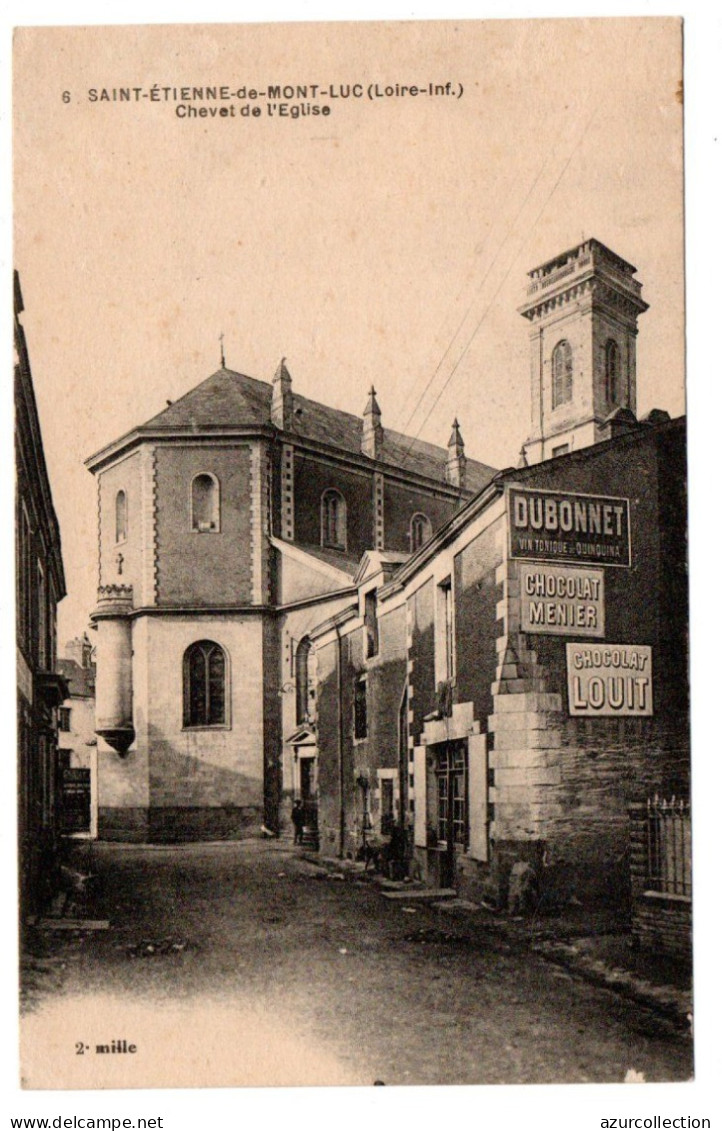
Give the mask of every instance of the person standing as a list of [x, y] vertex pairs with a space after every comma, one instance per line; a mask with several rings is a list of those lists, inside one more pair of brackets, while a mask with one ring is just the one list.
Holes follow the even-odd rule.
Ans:
[[299, 845], [302, 843], [304, 816], [302, 803], [300, 799], [296, 799], [293, 804], [291, 816], [294, 828], [294, 845]]

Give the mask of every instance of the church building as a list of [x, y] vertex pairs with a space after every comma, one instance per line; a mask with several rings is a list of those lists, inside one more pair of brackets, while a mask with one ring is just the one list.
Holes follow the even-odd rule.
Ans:
[[[646, 309], [634, 266], [592, 238], [532, 270], [520, 313], [530, 327], [530, 425], [516, 467], [499, 472], [467, 457], [457, 420], [444, 450], [385, 429], [373, 387], [361, 417], [329, 408], [296, 393], [284, 359], [269, 384], [222, 367], [201, 385], [88, 460], [98, 486], [99, 591], [93, 618], [97, 631], [98, 836], [144, 842], [217, 838], [288, 829], [291, 798], [302, 801], [305, 842], [339, 858], [395, 848], [403, 873], [504, 906], [522, 875], [539, 899], [630, 901], [630, 858], [641, 871], [635, 882], [644, 901], [653, 890], [653, 910], [689, 918], [689, 836], [679, 840], [663, 805], [651, 841], [647, 816], [637, 821], [638, 844], [630, 846], [630, 807], [658, 818], [657, 798], [689, 796], [685, 423], [657, 409], [637, 419], [636, 322]], [[688, 828], [688, 807], [673, 819]]]

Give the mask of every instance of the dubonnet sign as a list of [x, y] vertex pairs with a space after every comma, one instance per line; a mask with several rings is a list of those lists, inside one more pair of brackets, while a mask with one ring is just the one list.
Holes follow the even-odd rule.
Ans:
[[593, 645], [570, 643], [566, 645], [569, 709], [570, 715], [597, 716], [651, 716], [653, 712], [652, 689], [652, 650], [650, 646], [613, 644]]
[[507, 494], [509, 521], [510, 557], [519, 559], [602, 564], [609, 566], [629, 566], [631, 562], [629, 503], [625, 498], [596, 496], [510, 487]]
[[520, 564], [521, 628], [524, 632], [599, 638], [604, 638], [604, 570], [540, 564]]

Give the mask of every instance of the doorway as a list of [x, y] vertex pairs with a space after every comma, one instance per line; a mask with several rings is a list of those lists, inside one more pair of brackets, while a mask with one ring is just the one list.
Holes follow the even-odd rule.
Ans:
[[318, 805], [317, 782], [317, 758], [313, 755], [306, 754], [299, 752], [299, 791], [303, 814], [303, 842], [309, 844], [316, 843], [318, 836]]
[[439, 744], [435, 749], [436, 809], [439, 862], [439, 882], [442, 887], [456, 887], [458, 858], [465, 853], [468, 847], [468, 751], [466, 739]]

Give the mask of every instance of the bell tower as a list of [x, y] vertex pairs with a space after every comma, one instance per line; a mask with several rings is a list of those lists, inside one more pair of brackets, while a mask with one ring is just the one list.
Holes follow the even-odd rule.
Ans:
[[526, 302], [518, 310], [530, 322], [531, 430], [523, 449], [529, 465], [599, 442], [604, 437], [604, 425], [609, 415], [622, 408], [636, 415], [636, 351], [637, 319], [649, 306], [641, 297], [641, 283], [634, 278], [637, 269], [594, 238], [590, 239], [530, 271]]

